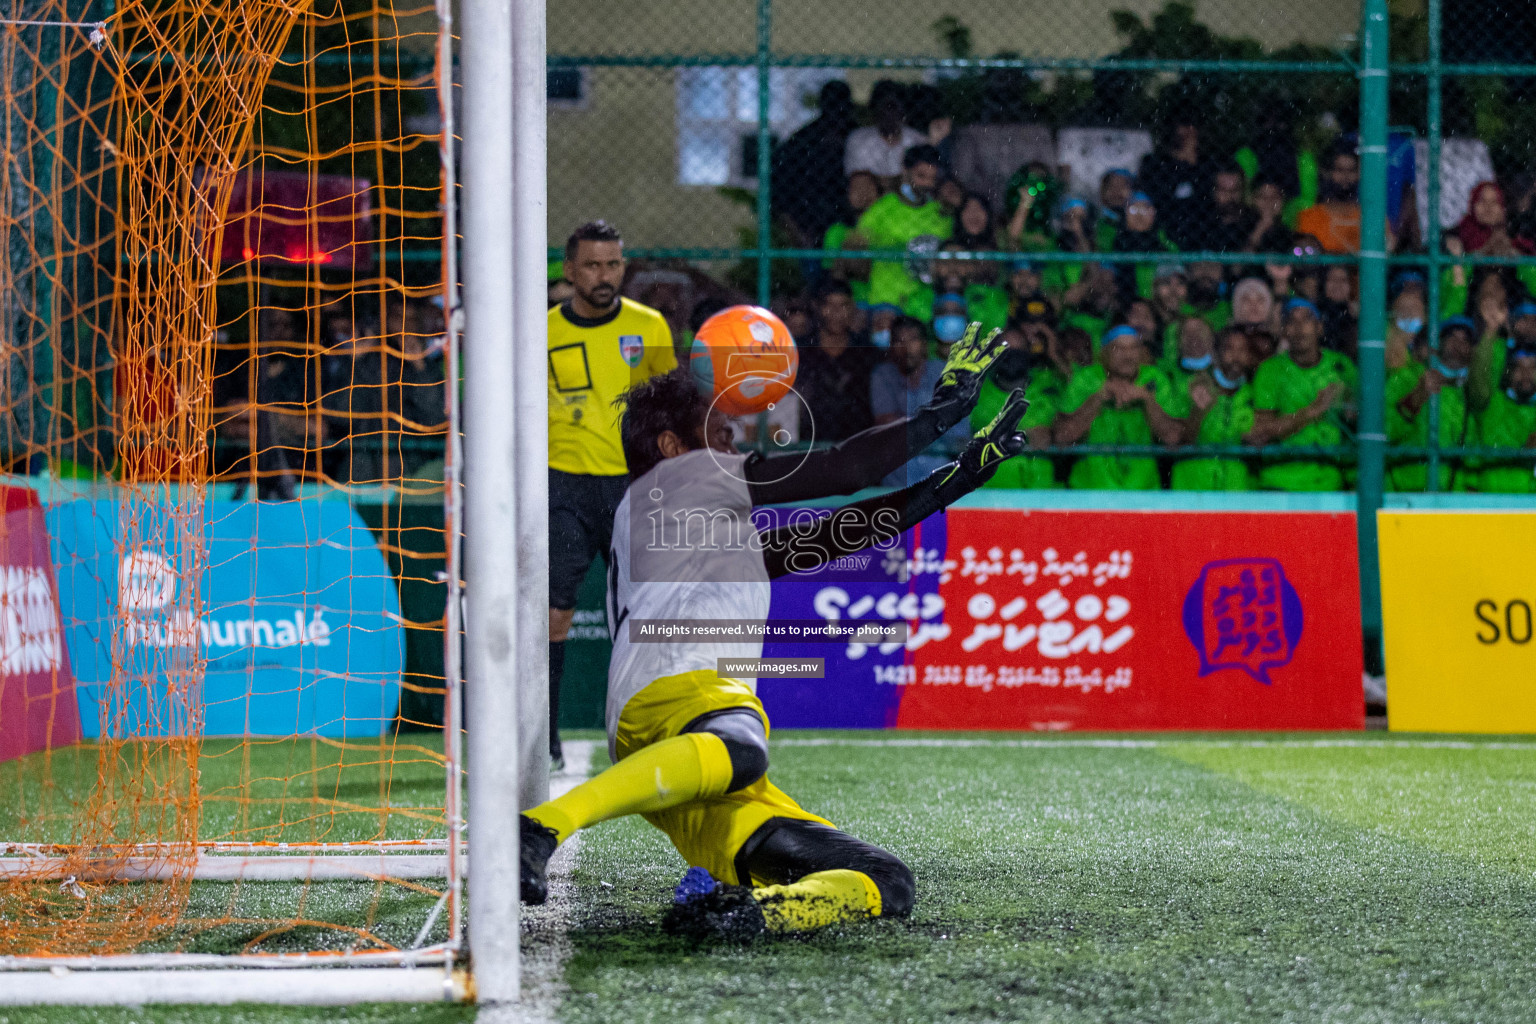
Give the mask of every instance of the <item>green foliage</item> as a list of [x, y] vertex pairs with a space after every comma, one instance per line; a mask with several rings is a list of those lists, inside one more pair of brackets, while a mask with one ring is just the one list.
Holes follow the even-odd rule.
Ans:
[[[1357, 100], [1358, 84], [1338, 51], [1300, 42], [1269, 52], [1257, 39], [1222, 35], [1197, 19], [1193, 5], [1172, 0], [1147, 18], [1125, 9], [1111, 12], [1109, 19], [1122, 44], [1112, 56], [1133, 59], [1317, 62], [1339, 68], [1311, 74], [1274, 75], [1191, 72], [1173, 76], [1149, 72], [1104, 70], [1093, 73], [1026, 74], [1012, 69], [969, 69], [944, 77], [937, 83], [949, 112], [959, 121], [996, 120], [1042, 121], [1056, 127], [1073, 122], [1153, 129], [1184, 113], [1197, 116], [1210, 148], [1230, 154], [1248, 141], [1260, 113], [1278, 106], [1288, 112], [1301, 142], [1317, 144], [1320, 115], [1331, 111], [1347, 122]], [[958, 59], [972, 56], [972, 33], [955, 15], [945, 15], [931, 24], [937, 40], [949, 55]], [[1015, 51], [999, 51], [994, 58], [1017, 58]]]
[[[720, 196], [751, 211], [751, 224], [737, 228], [738, 246], [743, 249], [756, 249], [758, 240], [756, 214], [757, 190], [723, 185], [716, 190]], [[806, 285], [798, 261], [774, 260], [770, 267], [772, 295], [798, 295]], [[731, 264], [724, 273], [724, 278], [730, 286], [757, 298], [758, 272], [756, 259], [744, 259]], [[791, 228], [780, 218], [774, 218], [770, 238], [770, 247], [786, 249], [797, 248], [799, 243]]]
[[967, 27], [954, 15], [944, 15], [933, 22], [931, 27], [951, 57], [958, 59], [969, 58], [973, 52], [971, 30]]

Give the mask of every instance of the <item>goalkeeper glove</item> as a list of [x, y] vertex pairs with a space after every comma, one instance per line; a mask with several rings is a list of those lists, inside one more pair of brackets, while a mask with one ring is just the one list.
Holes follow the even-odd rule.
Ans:
[[1027, 439], [1021, 426], [1022, 419], [1030, 403], [1021, 389], [1012, 391], [999, 412], [987, 426], [976, 433], [956, 461], [940, 468], [930, 478], [944, 507], [984, 484], [1004, 461], [1017, 455], [1026, 447]]
[[964, 334], [951, 348], [935, 389], [931, 405], [937, 406], [953, 403], [963, 406], [962, 417], [975, 405], [982, 379], [1008, 345], [997, 328], [981, 338], [981, 323], [972, 322]]

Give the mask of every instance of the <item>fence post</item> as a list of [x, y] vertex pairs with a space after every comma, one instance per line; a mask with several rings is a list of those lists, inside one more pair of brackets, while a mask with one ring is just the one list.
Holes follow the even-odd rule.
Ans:
[[772, 223], [771, 204], [771, 60], [772, 0], [758, 0], [756, 28], [757, 116], [757, 193], [756, 202], [757, 224], [757, 302], [767, 308], [771, 298], [771, 260], [768, 254], [772, 245], [771, 230]]
[[1386, 297], [1386, 179], [1389, 37], [1388, 0], [1364, 0], [1360, 92], [1361, 247], [1360, 256], [1360, 386], [1358, 431], [1357, 520], [1362, 611], [1366, 668], [1374, 674], [1381, 673], [1382, 620], [1376, 511], [1381, 507], [1384, 481], [1385, 433], [1384, 413]]
[[[1441, 228], [1439, 212], [1441, 184], [1440, 167], [1442, 120], [1441, 35], [1441, 0], [1428, 0], [1427, 15], [1428, 44], [1426, 82], [1427, 91], [1426, 172], [1426, 194], [1428, 213], [1425, 241], [1427, 258], [1426, 317], [1431, 351], [1438, 356], [1440, 345], [1439, 335], [1441, 292]], [[1429, 395], [1427, 410], [1429, 451], [1426, 486], [1427, 492], [1439, 491], [1440, 456], [1439, 449], [1441, 410], [1438, 391]]]

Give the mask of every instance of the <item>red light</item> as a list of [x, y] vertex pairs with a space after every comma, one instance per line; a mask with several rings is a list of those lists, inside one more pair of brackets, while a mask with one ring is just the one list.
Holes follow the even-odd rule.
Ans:
[[241, 251], [243, 260], [249, 261], [255, 257], [255, 250], [248, 246], [244, 246]]

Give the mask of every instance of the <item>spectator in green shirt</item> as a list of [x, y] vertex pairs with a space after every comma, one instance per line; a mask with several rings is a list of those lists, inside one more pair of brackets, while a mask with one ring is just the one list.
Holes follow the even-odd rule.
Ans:
[[[1516, 347], [1508, 350], [1505, 368], [1497, 387], [1488, 390], [1484, 402], [1475, 414], [1480, 443], [1484, 446], [1527, 450], [1536, 448], [1536, 349]], [[1536, 494], [1536, 478], [1533, 474], [1533, 457], [1529, 456], [1487, 463], [1474, 476], [1476, 489], [1486, 493]], [[1469, 395], [1477, 408], [1477, 397]]]
[[[1026, 434], [1032, 447], [1047, 447], [1051, 442], [1051, 426], [1056, 414], [1056, 395], [1051, 391], [1048, 378], [1037, 373], [1044, 354], [1031, 353], [1031, 343], [1025, 330], [1018, 326], [1010, 326], [1003, 335], [1009, 347], [999, 358], [981, 386], [977, 403], [971, 414], [972, 430], [980, 429], [990, 423], [1014, 389], [1024, 388], [1030, 405], [1018, 425]], [[1051, 458], [1042, 455], [1021, 454], [1003, 462], [985, 487], [1016, 489], [1046, 489], [1058, 487]]]
[[[1248, 379], [1252, 364], [1247, 332], [1239, 328], [1229, 327], [1217, 338], [1213, 363], [1186, 379], [1184, 394], [1188, 412], [1184, 422], [1186, 443], [1206, 445], [1250, 443], [1255, 420], [1252, 387]], [[1254, 488], [1247, 463], [1242, 458], [1222, 457], [1206, 457], [1181, 460], [1172, 467], [1171, 486], [1176, 490], [1248, 491]], [[1197, 318], [1186, 322], [1208, 330]]]
[[1064, 327], [1077, 327], [1086, 331], [1094, 343], [1098, 343], [1109, 326], [1111, 317], [1117, 305], [1117, 285], [1114, 271], [1107, 264], [1095, 263], [1086, 266], [1082, 278], [1064, 293], [1062, 323]]
[[[1256, 371], [1253, 393], [1255, 414], [1254, 443], [1293, 446], [1338, 446], [1344, 438], [1343, 423], [1357, 384], [1357, 371], [1345, 356], [1321, 347], [1322, 321], [1315, 304], [1297, 297], [1285, 305], [1284, 328], [1289, 350], [1267, 359]], [[1290, 491], [1328, 491], [1341, 489], [1344, 477], [1335, 459], [1313, 458], [1267, 464], [1260, 472], [1259, 484], [1266, 489]]]
[[1155, 364], [1162, 360], [1164, 353], [1164, 335], [1163, 326], [1150, 299], [1136, 297], [1124, 305], [1119, 319], [1137, 330], [1147, 349], [1151, 361]]
[[[935, 147], [925, 144], [911, 147], [905, 153], [900, 184], [897, 190], [881, 197], [860, 217], [854, 231], [846, 240], [846, 246], [855, 249], [903, 249], [919, 254], [934, 252], [953, 232], [953, 221], [934, 196], [939, 179], [940, 155]], [[870, 269], [870, 304], [898, 304], [907, 314], [926, 320], [930, 312], [920, 293], [921, 283], [908, 267], [908, 261], [874, 261]]]
[[1491, 284], [1500, 281], [1500, 275], [1491, 275], [1485, 279], [1479, 306], [1482, 329], [1473, 355], [1473, 364], [1468, 383], [1469, 404], [1475, 411], [1488, 405], [1489, 394], [1504, 376], [1508, 351], [1517, 348], [1536, 350], [1536, 303], [1528, 301], [1520, 302], [1510, 309], [1503, 305], [1501, 298], [1505, 293], [1503, 284]]
[[[1465, 385], [1470, 371], [1477, 325], [1469, 318], [1457, 315], [1442, 322], [1439, 332], [1439, 352], [1431, 351], [1427, 344], [1420, 344], [1417, 358], [1388, 375], [1385, 397], [1388, 440], [1391, 445], [1427, 447], [1430, 428], [1428, 406], [1430, 395], [1439, 395], [1439, 420], [1438, 443], [1441, 447], [1457, 447], [1470, 444]], [[1387, 471], [1388, 488], [1398, 491], [1426, 491], [1429, 466], [1424, 458], [1393, 460]], [[1441, 458], [1438, 490], [1466, 490], [1467, 478], [1459, 459]]]
[[1206, 320], [1214, 330], [1222, 330], [1232, 319], [1232, 307], [1227, 295], [1227, 284], [1223, 264], [1207, 261], [1187, 264], [1187, 301], [1193, 308], [1195, 314]]
[[[870, 171], [856, 171], [848, 177], [845, 205], [839, 219], [828, 226], [823, 236], [822, 248], [829, 252], [850, 248], [846, 243], [859, 219], [881, 196], [878, 180]], [[867, 279], [869, 271], [868, 260], [824, 259], [821, 266], [849, 283], [855, 302], [867, 306], [869, 287]]]
[[1154, 273], [1152, 300], [1154, 311], [1165, 326], [1163, 342], [1164, 353], [1172, 352], [1176, 346], [1179, 326], [1186, 317], [1194, 315], [1195, 311], [1187, 302], [1188, 290], [1187, 272], [1182, 264], [1170, 263], [1159, 263]]
[[[1023, 232], [1023, 217], [1026, 204], [1037, 201], [1032, 197], [1025, 197], [1006, 229], [1008, 242], [1013, 249], [1027, 252], [1050, 251], [1088, 254], [1098, 250], [1094, 242], [1091, 210], [1083, 200], [1068, 196], [1059, 201], [1054, 220], [1056, 231], [1054, 236]], [[1082, 279], [1087, 264], [1076, 262], [1050, 262], [1042, 270], [1042, 289], [1054, 299], [1058, 299]]]
[[[969, 260], [950, 259], [936, 261], [933, 291], [939, 294], [954, 293], [962, 296], [971, 322], [981, 322], [983, 334], [1005, 327], [1010, 313], [1011, 301], [1007, 292], [996, 284], [1000, 264], [996, 261], [975, 259]], [[954, 239], [942, 245], [941, 251], [950, 252], [977, 251], [968, 248]]]
[[[1053, 433], [1056, 444], [1071, 445], [1080, 443], [1134, 445], [1177, 444], [1183, 434], [1183, 424], [1164, 410], [1171, 401], [1168, 382], [1160, 372], [1147, 365], [1146, 347], [1135, 328], [1122, 324], [1105, 333], [1100, 349], [1101, 363], [1077, 370], [1063, 395]], [[1069, 486], [1076, 489], [1153, 490], [1161, 487], [1156, 458], [1144, 456], [1092, 455], [1077, 459], [1069, 475]]]

